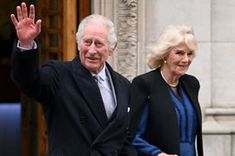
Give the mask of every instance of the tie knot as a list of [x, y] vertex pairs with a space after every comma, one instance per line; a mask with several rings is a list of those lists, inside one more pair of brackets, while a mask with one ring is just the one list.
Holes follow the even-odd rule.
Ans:
[[93, 77], [97, 84], [101, 84], [105, 81], [98, 75], [97, 75], [93, 76]]
[[99, 82], [104, 82], [104, 80], [101, 76], [97, 75], [93, 76], [96, 81]]

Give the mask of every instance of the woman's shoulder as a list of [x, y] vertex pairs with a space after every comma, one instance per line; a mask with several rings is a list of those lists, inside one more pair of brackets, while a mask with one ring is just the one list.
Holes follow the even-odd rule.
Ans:
[[181, 79], [182, 79], [182, 81], [189, 85], [195, 86], [196, 87], [200, 87], [200, 83], [198, 79], [198, 78], [193, 75], [188, 74], [184, 74], [186, 75], [183, 75]]
[[185, 81], [198, 82], [199, 81], [197, 77], [193, 75], [187, 74], [186, 74], [182, 76], [182, 79], [187, 80]]
[[136, 88], [140, 88], [140, 89], [145, 91], [148, 92], [149, 92], [149, 89], [152, 88], [153, 84], [155, 84], [159, 76], [157, 75], [160, 75], [160, 71], [159, 73], [158, 70], [154, 70], [147, 72], [143, 74], [137, 76], [132, 80], [131, 85], [132, 86], [134, 86]]
[[153, 80], [157, 77], [158, 77], [159, 73], [160, 75], [159, 69], [154, 69], [156, 70], [152, 70], [142, 74], [136, 76], [133, 80], [133, 81], [142, 80], [150, 81]]

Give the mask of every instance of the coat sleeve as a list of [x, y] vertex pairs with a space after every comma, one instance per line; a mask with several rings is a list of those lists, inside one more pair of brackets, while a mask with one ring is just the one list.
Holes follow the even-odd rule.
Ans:
[[57, 70], [55, 70], [56, 63], [52, 61], [46, 65], [43, 65], [45, 66], [39, 68], [39, 53], [38, 49], [28, 50], [21, 51], [20, 49], [15, 46], [14, 45], [11, 60], [11, 78], [19, 89], [25, 94], [28, 96], [33, 98], [40, 102], [44, 102], [51, 98], [54, 91], [55, 92], [56, 91], [56, 87], [58, 83], [59, 78]]
[[133, 137], [137, 129], [140, 118], [142, 113], [144, 109], [144, 104], [146, 104], [146, 100], [148, 99], [148, 89], [147, 85], [142, 77], [137, 77], [132, 81], [130, 89], [130, 117], [131, 115], [130, 124], [130, 132], [133, 139]]

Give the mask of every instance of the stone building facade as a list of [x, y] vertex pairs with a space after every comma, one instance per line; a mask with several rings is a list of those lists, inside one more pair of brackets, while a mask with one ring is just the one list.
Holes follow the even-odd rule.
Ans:
[[160, 33], [164, 27], [170, 24], [182, 24], [191, 25], [194, 29], [199, 45], [199, 49], [196, 57], [192, 64], [188, 73], [195, 75], [200, 81], [201, 86], [199, 98], [201, 104], [203, 115], [203, 131], [205, 156], [235, 156], [235, 72], [234, 68], [235, 64], [235, 22], [234, 18], [235, 12], [235, 1], [231, 0], [141, 0], [92, 0], [92, 12], [102, 14], [112, 19], [117, 27], [119, 41], [118, 48], [110, 62], [116, 70], [117, 70], [130, 80], [134, 77], [149, 70], [146, 64], [146, 57], [150, 49], [154, 44]]

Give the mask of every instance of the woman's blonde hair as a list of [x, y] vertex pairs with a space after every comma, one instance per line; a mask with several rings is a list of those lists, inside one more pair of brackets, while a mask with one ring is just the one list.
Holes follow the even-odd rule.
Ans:
[[192, 27], [184, 25], [180, 25], [176, 26], [172, 25], [170, 25], [166, 27], [166, 28], [161, 34], [158, 40], [156, 45], [152, 50], [148, 57], [148, 66], [151, 68], [156, 68], [161, 66], [163, 62], [165, 57], [168, 55], [171, 49], [184, 42], [193, 53], [193, 56], [195, 56], [195, 53], [197, 49], [197, 43]]

